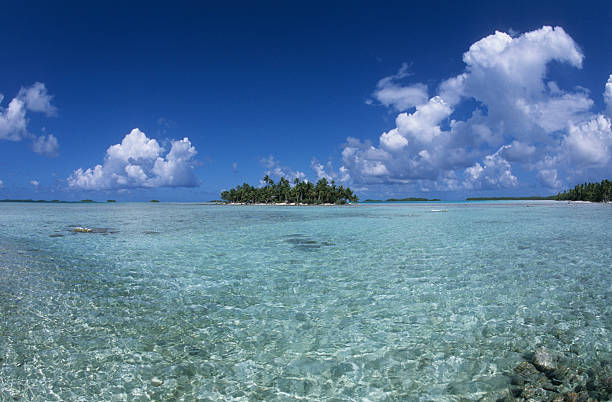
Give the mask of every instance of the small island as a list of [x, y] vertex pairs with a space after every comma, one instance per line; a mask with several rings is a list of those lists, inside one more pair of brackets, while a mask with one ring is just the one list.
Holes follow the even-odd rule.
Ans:
[[555, 196], [555, 199], [561, 201], [580, 201], [601, 202], [608, 203], [612, 201], [612, 182], [608, 180], [603, 180], [599, 183], [586, 183], [577, 185], [573, 189], [560, 193]]
[[423, 202], [436, 201], [440, 201], [440, 199], [432, 199], [413, 197], [409, 197], [405, 198], [390, 198], [385, 201], [388, 202]]
[[293, 186], [288, 180], [283, 177], [276, 183], [267, 175], [263, 179], [265, 185], [260, 187], [255, 187], [245, 183], [236, 187], [221, 193], [221, 198], [225, 203], [232, 204], [267, 204], [290, 205], [342, 205], [353, 202], [357, 202], [358, 198], [349, 187], [336, 186], [334, 179], [329, 184], [326, 178], [321, 178], [315, 185], [311, 182], [297, 178], [293, 182]]
[[470, 197], [466, 198], [466, 201], [501, 201], [512, 200], [516, 201], [521, 200], [557, 200], [556, 196], [534, 196], [512, 197]]
[[367, 199], [362, 202], [368, 203], [372, 203], [393, 202], [425, 202], [440, 201], [440, 199], [431, 199], [415, 197], [408, 197], [404, 198], [391, 198], [384, 200], [386, 201], [375, 199]]

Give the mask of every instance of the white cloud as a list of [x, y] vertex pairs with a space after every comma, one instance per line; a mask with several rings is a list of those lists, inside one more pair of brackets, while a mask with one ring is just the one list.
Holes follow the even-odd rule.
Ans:
[[403, 111], [422, 104], [428, 100], [428, 93], [427, 86], [421, 83], [405, 86], [398, 84], [397, 81], [405, 77], [409, 76], [407, 64], [403, 64], [398, 73], [392, 76], [381, 79], [377, 84], [377, 88], [373, 94], [374, 98], [386, 107], [393, 107], [399, 111]]
[[559, 189], [562, 185], [562, 184], [558, 177], [558, 173], [556, 169], [541, 169], [537, 174], [538, 180], [539, 178], [540, 183], [549, 188], [554, 189]]
[[[519, 164], [551, 188], [560, 186], [559, 171], [573, 166], [605, 168], [610, 166], [609, 120], [592, 113], [594, 103], [585, 89], [564, 90], [547, 77], [547, 66], [554, 61], [581, 68], [584, 56], [576, 43], [562, 28], [546, 27], [514, 37], [502, 32], [496, 32], [472, 44], [463, 56], [465, 71], [440, 83], [437, 95], [416, 105], [412, 113], [398, 113], [394, 127], [380, 134], [378, 145], [349, 137], [343, 147], [341, 168], [353, 182], [371, 184], [397, 183], [412, 184], [423, 189], [492, 188], [515, 187], [520, 181], [512, 172], [512, 164]], [[453, 115], [460, 103], [468, 99], [476, 106], [470, 114], [460, 120]], [[379, 81], [377, 89], [397, 86], [395, 80], [408, 76], [404, 65], [398, 74]], [[604, 94], [608, 107], [612, 104], [612, 74]], [[402, 111], [402, 106], [390, 96], [383, 104]], [[456, 172], [463, 172], [463, 179], [459, 179]]]
[[4, 181], [0, 180], [0, 188], [3, 188], [4, 186], [3, 182]]
[[56, 115], [57, 108], [51, 104], [52, 96], [48, 94], [46, 87], [43, 83], [37, 82], [30, 87], [21, 88], [17, 96], [9, 102], [8, 107], [4, 108], [1, 105], [4, 96], [0, 93], [0, 140], [18, 141], [29, 139], [33, 141], [32, 148], [35, 152], [48, 156], [58, 156], [58, 142], [56, 137], [52, 135], [44, 136], [37, 136], [29, 132], [27, 128], [28, 122], [27, 113], [28, 111], [45, 113], [48, 116]]
[[[298, 179], [303, 180], [307, 177], [303, 172], [294, 170], [286, 166], [282, 166], [279, 161], [274, 158], [271, 154], [269, 157], [260, 159], [260, 162], [265, 169], [264, 174], [278, 180], [282, 177], [292, 182], [296, 178], [300, 178]], [[260, 184], [263, 184], [263, 181], [260, 181]]]
[[311, 162], [311, 167], [315, 172], [317, 176], [317, 180], [324, 178], [329, 181], [336, 179], [332, 176], [331, 172], [329, 173], [328, 174], [324, 166], [315, 159], [314, 158]]
[[35, 187], [38, 187], [40, 183], [38, 182], [40, 181], [34, 180], [30, 180], [30, 184]]
[[607, 112], [610, 117], [612, 117], [612, 74], [610, 74], [610, 75], [607, 82], [606, 82], [604, 94], [604, 100], [607, 106]]
[[526, 144], [515, 140], [511, 144], [503, 146], [501, 149], [501, 154], [507, 161], [512, 162], [526, 162], [532, 158], [536, 153], [536, 147], [532, 145]]
[[311, 162], [311, 167], [315, 172], [318, 180], [324, 178], [329, 181], [339, 181], [343, 183], [350, 181], [350, 176], [346, 168], [342, 167], [336, 172], [331, 161], [328, 161], [325, 166], [323, 164], [319, 163], [317, 159], [313, 158]]
[[36, 82], [31, 87], [25, 88], [22, 87], [19, 92], [17, 97], [23, 101], [27, 109], [36, 112], [42, 112], [49, 116], [55, 115], [57, 112], [57, 108], [51, 104], [52, 96], [48, 93], [44, 83]]
[[24, 103], [21, 99], [13, 98], [6, 109], [0, 107], [0, 139], [14, 141], [19, 141], [28, 135], [26, 128], [27, 124], [26, 117], [26, 111]]
[[163, 187], [193, 187], [199, 185], [194, 173], [196, 150], [187, 137], [181, 140], [172, 140], [170, 151], [164, 156], [165, 149], [161, 147], [155, 139], [150, 139], [140, 129], [135, 128], [125, 136], [121, 143], [110, 146], [107, 150], [104, 163], [88, 169], [78, 168], [68, 179], [68, 183], [71, 188], [90, 190]]
[[518, 180], [512, 173], [511, 167], [510, 163], [501, 156], [502, 148], [492, 155], [487, 155], [482, 163], [477, 163], [465, 170], [465, 175], [466, 179], [463, 186], [470, 189], [486, 189], [512, 187], [517, 186]]
[[39, 154], [54, 157], [59, 155], [59, 145], [56, 137], [51, 134], [47, 136], [40, 136], [33, 140], [32, 147], [33, 151]]
[[612, 133], [610, 120], [602, 115], [598, 115], [592, 120], [575, 125], [571, 125], [567, 136], [563, 139], [562, 148], [564, 158], [577, 168], [590, 167], [600, 167], [605, 166], [610, 162], [612, 151]]

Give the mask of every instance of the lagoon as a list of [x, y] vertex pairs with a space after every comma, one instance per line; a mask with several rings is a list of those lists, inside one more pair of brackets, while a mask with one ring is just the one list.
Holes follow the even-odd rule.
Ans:
[[[291, 400], [303, 398], [314, 400], [448, 400], [492, 398], [509, 392], [514, 368], [541, 346], [561, 357], [573, 371], [603, 370], [612, 358], [612, 206], [603, 204], [570, 204], [551, 201], [369, 204], [339, 207], [228, 206], [163, 203], [57, 204], [0, 204], [0, 400], [161, 400], [186, 399]], [[92, 228], [92, 232], [74, 232], [75, 227]], [[431, 209], [448, 209], [447, 213], [432, 213]]]

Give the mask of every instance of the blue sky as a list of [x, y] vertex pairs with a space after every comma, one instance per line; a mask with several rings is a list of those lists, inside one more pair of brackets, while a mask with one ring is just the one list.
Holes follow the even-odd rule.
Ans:
[[323, 2], [194, 3], [106, 2], [85, 5], [81, 2], [27, 2], [4, 5], [0, 18], [2, 61], [0, 71], [0, 198], [93, 199], [190, 201], [216, 199], [220, 191], [244, 182], [258, 183], [263, 174], [295, 176], [314, 181], [323, 176], [351, 186], [360, 197], [427, 196], [461, 200], [467, 196], [552, 194], [583, 181], [612, 177], [612, 47], [612, 7], [609, 2], [473, 2], [448, 2], [421, 3]]

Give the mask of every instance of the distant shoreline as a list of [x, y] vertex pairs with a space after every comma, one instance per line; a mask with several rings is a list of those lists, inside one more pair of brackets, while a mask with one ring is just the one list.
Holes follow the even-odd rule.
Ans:
[[512, 200], [548, 200], [553, 201], [557, 200], [557, 196], [554, 195], [550, 196], [536, 196], [514, 197], [470, 197], [466, 198], [466, 201], [489, 201]]

